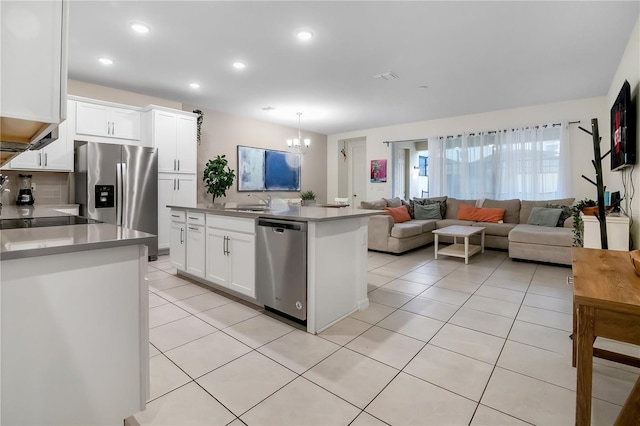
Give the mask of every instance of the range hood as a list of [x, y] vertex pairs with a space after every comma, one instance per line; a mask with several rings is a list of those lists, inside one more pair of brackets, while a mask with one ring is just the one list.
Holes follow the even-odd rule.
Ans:
[[0, 166], [4, 165], [14, 157], [23, 152], [29, 150], [39, 150], [58, 139], [58, 124], [47, 123], [36, 121], [11, 118], [5, 117], [0, 117]]

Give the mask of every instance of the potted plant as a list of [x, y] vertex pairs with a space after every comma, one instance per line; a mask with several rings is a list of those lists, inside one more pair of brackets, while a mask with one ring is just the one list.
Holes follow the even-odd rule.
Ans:
[[[583, 247], [584, 224], [582, 219], [581, 214], [583, 210], [588, 209], [597, 208], [597, 203], [593, 200], [585, 198], [585, 199], [579, 201], [572, 207], [573, 227], [573, 232], [574, 236], [573, 241], [573, 245], [576, 247]], [[594, 213], [588, 213], [591, 214], [596, 214]]]
[[309, 190], [301, 193], [302, 205], [308, 206], [313, 205], [315, 205], [315, 199], [316, 195], [313, 191]]
[[235, 172], [228, 167], [228, 163], [224, 155], [218, 155], [215, 159], [210, 160], [206, 163], [203, 176], [203, 180], [206, 184], [208, 193], [212, 194], [214, 204], [216, 197], [226, 196], [226, 190], [232, 186], [235, 176]]

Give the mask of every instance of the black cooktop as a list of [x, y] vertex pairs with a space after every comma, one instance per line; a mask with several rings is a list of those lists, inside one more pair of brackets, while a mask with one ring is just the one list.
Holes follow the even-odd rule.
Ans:
[[9, 219], [0, 219], [0, 229], [34, 228], [39, 227], [45, 227], [60, 226], [84, 224], [88, 224], [103, 223], [97, 220], [78, 216], [55, 216], [53, 217], [21, 218]]

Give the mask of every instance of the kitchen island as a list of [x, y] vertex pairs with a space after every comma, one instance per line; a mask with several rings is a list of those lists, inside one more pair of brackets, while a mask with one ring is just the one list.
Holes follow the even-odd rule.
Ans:
[[299, 206], [283, 204], [269, 207], [226, 204], [224, 208], [208, 205], [189, 207], [170, 205], [172, 222], [171, 259], [179, 274], [184, 275], [262, 306], [256, 298], [256, 288], [265, 282], [262, 276], [256, 273], [256, 226], [259, 219], [273, 219], [306, 223], [307, 240], [306, 249], [306, 278], [307, 300], [306, 328], [309, 333], [318, 333], [358, 310], [363, 310], [368, 307], [367, 286], [367, 226], [369, 216], [384, 213], [378, 210], [367, 210], [348, 207], [336, 208]]
[[[4, 229], [0, 232], [0, 343], [1, 375], [0, 416], [2, 424], [121, 424], [124, 418], [145, 409], [149, 382], [148, 359], [148, 286], [145, 278], [147, 266], [147, 249], [145, 243], [152, 235], [104, 223]], [[65, 218], [65, 210], [40, 206], [28, 208], [4, 206], [0, 214], [4, 226], [17, 219], [24, 227], [52, 217]]]

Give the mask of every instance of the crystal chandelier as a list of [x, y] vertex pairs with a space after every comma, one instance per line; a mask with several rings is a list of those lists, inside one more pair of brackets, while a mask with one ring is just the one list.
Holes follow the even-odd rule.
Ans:
[[305, 154], [308, 150], [311, 142], [309, 138], [302, 139], [301, 136], [300, 124], [300, 120], [302, 113], [297, 111], [298, 119], [298, 138], [288, 139], [287, 144], [288, 148], [293, 149], [303, 154]]

